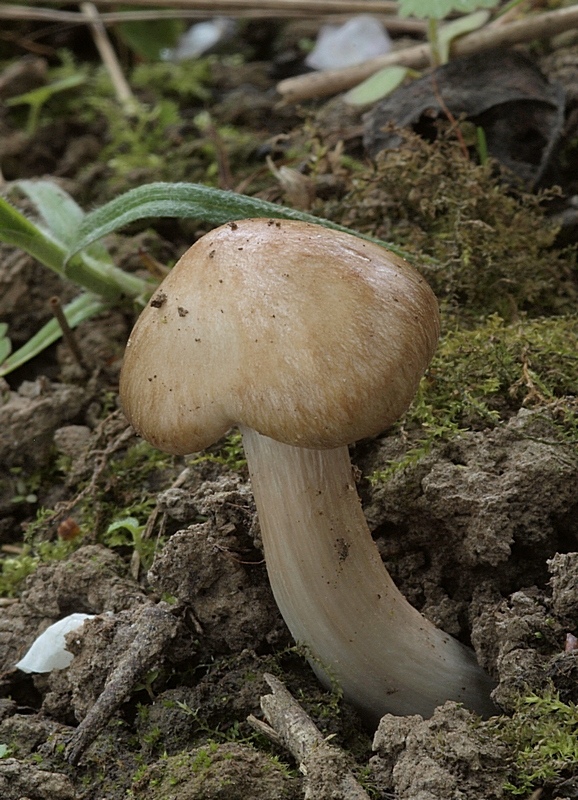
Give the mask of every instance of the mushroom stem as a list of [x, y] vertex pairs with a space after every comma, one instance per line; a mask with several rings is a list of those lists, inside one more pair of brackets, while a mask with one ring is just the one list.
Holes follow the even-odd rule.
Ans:
[[490, 698], [493, 682], [477, 664], [473, 652], [429, 622], [405, 600], [386, 571], [364, 516], [353, 480], [347, 446], [326, 450], [305, 449], [277, 442], [246, 427], [241, 428], [260, 524], [267, 568], [274, 596], [284, 619], [295, 640], [308, 648], [312, 667], [325, 686], [339, 685], [345, 697], [375, 726], [384, 713], [431, 715], [436, 707], [448, 700], [463, 702], [465, 706], [486, 716], [496, 712]]

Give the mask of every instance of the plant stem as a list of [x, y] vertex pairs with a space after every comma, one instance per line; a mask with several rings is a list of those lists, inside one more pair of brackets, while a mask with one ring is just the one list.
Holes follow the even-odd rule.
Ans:
[[439, 44], [439, 25], [438, 20], [432, 17], [428, 19], [428, 41], [430, 46], [431, 56], [431, 63], [433, 67], [437, 67], [441, 65], [442, 61]]

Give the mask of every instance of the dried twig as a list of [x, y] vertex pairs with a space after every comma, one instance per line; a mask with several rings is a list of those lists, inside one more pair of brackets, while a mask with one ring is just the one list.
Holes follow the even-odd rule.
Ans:
[[[306, 11], [299, 8], [258, 8], [252, 3], [228, 9], [224, 8], [219, 12], [230, 17], [250, 19], [278, 18], [285, 19], [315, 19], [322, 18], [332, 22], [338, 22], [350, 17], [355, 11], [327, 12], [312, 3]], [[158, 9], [160, 8], [117, 11], [104, 11], [100, 13], [100, 20], [105, 26], [124, 22], [151, 21], [166, 19], [204, 19], [215, 11], [212, 5], [204, 3], [196, 7]], [[8, 4], [0, 6], [0, 19], [29, 20], [77, 25], [86, 24], [86, 17], [80, 12], [25, 5]], [[427, 25], [424, 21], [411, 18], [403, 18], [382, 12], [374, 12], [374, 16], [378, 17], [389, 32], [422, 35], [426, 33]]]
[[74, 332], [70, 326], [62, 308], [61, 302], [59, 296], [52, 296], [49, 301], [49, 306], [52, 313], [59, 324], [62, 334], [63, 339], [67, 345], [73, 357], [84, 374], [88, 371], [79, 345]]
[[[426, 67], [430, 62], [431, 51], [429, 45], [423, 44], [377, 57], [352, 67], [313, 73], [281, 81], [276, 88], [286, 103], [294, 102], [336, 94], [351, 88], [386, 66], [399, 65], [420, 69]], [[544, 39], [578, 26], [578, 5], [568, 7], [529, 17], [499, 26], [490, 25], [462, 37], [455, 41], [452, 48], [452, 57], [464, 56], [490, 49], [505, 47], [539, 38]]]
[[338, 747], [329, 743], [324, 737], [310, 718], [280, 681], [272, 675], [267, 673], [263, 676], [273, 693], [261, 697], [261, 707], [269, 726], [251, 715], [248, 720], [250, 724], [277, 744], [281, 744], [287, 748], [297, 763], [304, 777], [305, 789], [305, 800], [329, 800], [336, 797], [343, 797], [349, 800], [369, 800], [369, 796], [357, 781], [350, 770], [346, 754]]
[[[309, 15], [313, 13], [320, 15], [339, 13], [350, 15], [364, 13], [382, 14], [387, 13], [395, 14], [397, 10], [397, 3], [390, 0], [314, 0], [313, 4], [310, 0], [124, 0], [123, 6], [147, 6], [180, 9], [196, 9], [204, 11], [206, 17], [218, 14], [233, 14], [240, 11], [254, 10], [272, 12], [288, 15]], [[118, 5], [118, 0], [92, 0], [98, 6]], [[45, 0], [46, 5], [61, 4], [62, 0]], [[25, 5], [35, 5], [37, 0], [20, 0]]]
[[117, 97], [127, 113], [134, 113], [139, 105], [125, 77], [115, 52], [111, 44], [94, 2], [83, 2], [80, 6], [83, 13], [89, 21], [94, 41], [113, 85]]
[[161, 662], [168, 643], [176, 636], [179, 622], [165, 603], [145, 606], [132, 625], [136, 632], [132, 643], [109, 676], [101, 694], [71, 738], [66, 748], [65, 757], [72, 764], [76, 765], [87, 748], [104, 728], [112, 716], [125, 700], [129, 697], [135, 686], [147, 673]]

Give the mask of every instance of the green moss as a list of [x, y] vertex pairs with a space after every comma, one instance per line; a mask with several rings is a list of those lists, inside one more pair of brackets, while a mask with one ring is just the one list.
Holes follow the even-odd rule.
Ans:
[[565, 778], [575, 775], [578, 762], [578, 708], [575, 704], [562, 702], [557, 692], [550, 690], [540, 695], [533, 693], [520, 699], [511, 718], [501, 717], [488, 723], [487, 730], [513, 750], [511, 777], [505, 787], [507, 792], [515, 796], [529, 796], [534, 789], [547, 785], [551, 786]]
[[130, 78], [131, 85], [136, 89], [150, 95], [160, 94], [165, 97], [189, 103], [195, 100], [205, 102], [210, 98], [210, 92], [208, 88], [211, 78], [210, 64], [208, 59], [194, 59], [176, 63], [157, 61], [150, 63], [142, 63], [135, 67]]
[[471, 427], [477, 424], [495, 421], [517, 411], [522, 406], [544, 406], [570, 395], [578, 395], [578, 353], [576, 349], [578, 338], [578, 317], [571, 316], [536, 319], [523, 319], [507, 324], [498, 315], [493, 315], [472, 330], [456, 324], [444, 334], [428, 375], [422, 386], [414, 413], [418, 420], [422, 414], [419, 407], [428, 406], [436, 419], [444, 418], [447, 423]]
[[3, 557], [0, 561], [0, 597], [13, 597], [18, 594], [26, 577], [34, 572], [41, 563], [64, 560], [79, 544], [57, 540], [53, 541], [42, 541], [32, 544], [25, 544], [18, 555]]
[[249, 745], [209, 743], [192, 751], [161, 759], [142, 774], [140, 770], [127, 797], [143, 800], [163, 800], [176, 796], [174, 788], [178, 787], [178, 796], [184, 800], [243, 800], [248, 797], [259, 797], [263, 800], [278, 800], [296, 796], [292, 788], [294, 780], [278, 760], [258, 751]]
[[[149, 539], [143, 536], [146, 522], [156, 503], [155, 491], [166, 485], [167, 475], [172, 476], [173, 457], [160, 452], [142, 440], [117, 455], [111, 454], [100, 473], [95, 464], [87, 465], [88, 469], [96, 468], [98, 475], [82, 472], [82, 481], [69, 487], [73, 500], [68, 510], [79, 529], [77, 534], [70, 542], [60, 538], [48, 541], [48, 535], [53, 535], [63, 516], [48, 508], [39, 509], [35, 520], [25, 523], [24, 543], [20, 553], [13, 556], [4, 555], [0, 560], [0, 596], [16, 596], [21, 589], [24, 579], [36, 570], [39, 564], [64, 559], [84, 543], [84, 534], [90, 533], [92, 541], [104, 542], [107, 546], [118, 548], [130, 558], [136, 549], [143, 565], [148, 567], [161, 540], [156, 536]], [[16, 485], [20, 480], [28, 492], [35, 487], [41, 495], [45, 485], [55, 482], [55, 474], [64, 463], [57, 457], [42, 473], [27, 475], [23, 468], [16, 474]], [[24, 501], [17, 495], [18, 502]]]
[[[343, 224], [393, 242], [416, 254], [416, 260], [443, 305], [464, 317], [497, 312], [506, 319], [512, 319], [521, 311], [537, 314], [574, 309], [578, 292], [575, 252], [555, 249], [557, 229], [545, 214], [545, 198], [524, 192], [503, 181], [492, 162], [481, 165], [464, 157], [456, 139], [441, 137], [431, 144], [409, 133], [403, 133], [404, 141], [400, 148], [380, 154], [376, 163], [350, 175], [351, 187], [344, 196], [319, 205], [319, 213]], [[437, 263], [423, 261], [423, 255], [433, 257]]]
[[104, 97], [95, 97], [92, 102], [94, 108], [106, 118], [110, 140], [102, 152], [102, 158], [115, 175], [122, 178], [130, 175], [138, 169], [161, 175], [167, 155], [167, 141], [170, 141], [169, 128], [176, 127], [179, 121], [179, 109], [177, 103], [169, 99], [158, 99], [151, 107], [140, 106], [130, 117], [124, 113], [114, 98]]
[[221, 440], [201, 453], [200, 455], [194, 457], [191, 463], [194, 464], [204, 462], [209, 462], [223, 465], [233, 471], [238, 472], [242, 471], [246, 466], [246, 460], [243, 449], [241, 432], [234, 430]]
[[214, 743], [209, 743], [208, 745], [198, 749], [190, 762], [190, 767], [193, 773], [201, 773], [209, 770], [213, 762], [213, 758], [217, 750], [217, 745]]
[[497, 315], [492, 315], [473, 328], [449, 322], [427, 376], [423, 379], [413, 405], [399, 425], [414, 432], [413, 446], [400, 462], [373, 476], [375, 480], [385, 479], [394, 471], [420, 458], [438, 440], [446, 440], [460, 431], [488, 427], [507, 419], [523, 407], [548, 409], [553, 415], [561, 435], [578, 443], [578, 353], [576, 346], [578, 339], [578, 316], [565, 316], [535, 319], [523, 318], [515, 322], [507, 323]]

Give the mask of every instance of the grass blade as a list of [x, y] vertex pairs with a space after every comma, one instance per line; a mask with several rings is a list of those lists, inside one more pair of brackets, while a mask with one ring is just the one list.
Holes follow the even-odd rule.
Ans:
[[[51, 319], [33, 336], [21, 347], [0, 364], [0, 377], [7, 375], [39, 354], [61, 337], [61, 329], [56, 319]], [[68, 322], [72, 329], [82, 322], [109, 308], [110, 304], [95, 295], [86, 293], [76, 298], [63, 309]]]

